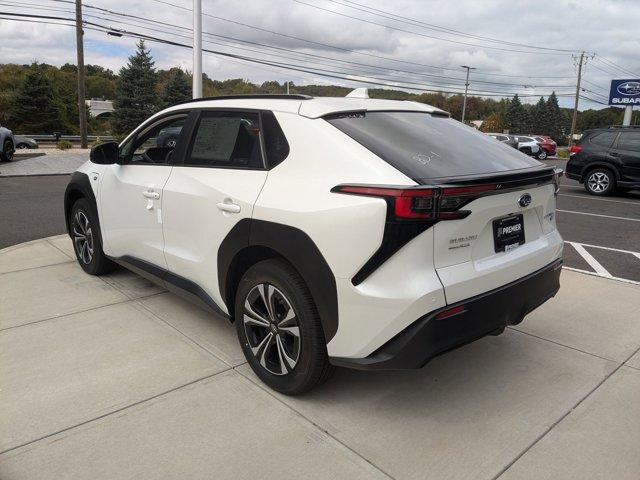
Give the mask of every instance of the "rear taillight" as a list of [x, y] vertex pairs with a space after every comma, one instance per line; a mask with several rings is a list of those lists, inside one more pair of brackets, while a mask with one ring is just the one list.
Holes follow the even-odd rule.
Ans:
[[420, 187], [398, 188], [379, 186], [351, 185], [339, 185], [333, 188], [333, 192], [377, 197], [384, 198], [390, 206], [389, 211], [396, 219], [407, 220], [423, 219], [428, 220], [452, 220], [466, 218], [471, 212], [467, 210], [460, 210], [460, 208], [484, 193], [497, 189], [497, 184], [483, 184], [479, 185], [441, 187]]
[[581, 146], [577, 145], [572, 145], [569, 149], [570, 154], [576, 154], [582, 151], [583, 149]]
[[560, 177], [562, 177], [564, 173], [562, 169], [558, 168], [554, 168], [554, 173], [552, 183], [553, 181], [554, 189], [554, 195], [557, 196], [559, 192], [560, 188]]

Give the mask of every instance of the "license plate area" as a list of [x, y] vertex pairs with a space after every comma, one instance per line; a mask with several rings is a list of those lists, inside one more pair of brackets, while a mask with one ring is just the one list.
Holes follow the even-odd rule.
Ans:
[[524, 221], [522, 214], [511, 215], [493, 221], [493, 231], [495, 252], [507, 252], [516, 248], [525, 243]]

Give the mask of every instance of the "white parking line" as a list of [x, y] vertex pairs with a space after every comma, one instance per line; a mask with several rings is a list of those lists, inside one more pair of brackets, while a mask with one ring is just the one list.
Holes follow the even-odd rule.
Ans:
[[571, 267], [563, 266], [562, 268], [567, 270], [581, 273], [602, 278], [609, 278], [607, 279], [618, 281], [635, 285], [640, 285], [640, 282], [628, 279], [617, 277], [603, 277], [597, 273]]
[[631, 218], [627, 217], [622, 217], [590, 213], [582, 212], [556, 209], [557, 212], [576, 214], [591, 216], [601, 217], [619, 220], [633, 221], [640, 222], [640, 219]]
[[640, 252], [637, 252], [625, 250], [602, 246], [588, 244], [575, 242], [565, 241], [565, 243], [576, 244], [580, 245], [584, 247], [594, 248], [624, 253], [630, 254], [635, 256], [640, 257]]
[[573, 242], [566, 242], [574, 247], [574, 248], [580, 255], [598, 275], [604, 277], [608, 278], [612, 278], [612, 275], [584, 248], [581, 244]]
[[585, 195], [573, 195], [569, 194], [559, 193], [559, 196], [561, 196], [577, 198], [607, 202], [614, 203], [618, 203], [635, 205], [640, 207], [640, 202], [625, 201], [608, 199]]

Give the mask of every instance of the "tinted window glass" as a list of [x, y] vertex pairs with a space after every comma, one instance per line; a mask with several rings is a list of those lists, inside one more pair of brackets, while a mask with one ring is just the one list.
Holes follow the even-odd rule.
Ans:
[[617, 132], [606, 132], [597, 134], [590, 139], [590, 142], [598, 145], [606, 147], [610, 147], [617, 135]]
[[488, 136], [459, 122], [449, 118], [420, 112], [367, 112], [326, 118], [329, 122], [412, 179], [433, 179], [443, 177], [484, 174], [502, 172], [542, 165], [505, 144], [495, 141]]
[[284, 134], [273, 113], [271, 112], [262, 112], [262, 123], [266, 157], [270, 168], [271, 168], [283, 161], [289, 155], [289, 145]]
[[257, 113], [230, 112], [203, 112], [197, 124], [185, 162], [186, 165], [234, 168], [263, 168], [263, 162], [261, 153], [259, 119]]
[[640, 132], [622, 132], [618, 144], [618, 148], [628, 150], [640, 152]]
[[181, 134], [184, 123], [186, 119], [186, 114], [157, 123], [148, 130], [137, 136], [134, 140], [123, 147], [122, 154], [126, 163], [151, 164], [166, 164], [171, 162], [172, 156]]

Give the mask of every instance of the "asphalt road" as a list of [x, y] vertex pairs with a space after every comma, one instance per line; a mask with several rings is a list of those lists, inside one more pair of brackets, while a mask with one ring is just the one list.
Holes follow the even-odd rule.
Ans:
[[[595, 274], [640, 282], [640, 192], [636, 191], [604, 198], [588, 195], [581, 184], [563, 177], [557, 204], [557, 222], [559, 230], [567, 243], [565, 251], [565, 266]], [[65, 233], [63, 213], [63, 193], [68, 180], [68, 175], [0, 178], [0, 248], [48, 236]], [[565, 162], [560, 160], [548, 160], [548, 164], [563, 167]]]
[[63, 199], [64, 191], [69, 179], [67, 174], [57, 176], [0, 177], [0, 248], [53, 235], [57, 235], [65, 232], [65, 227], [63, 211]]

